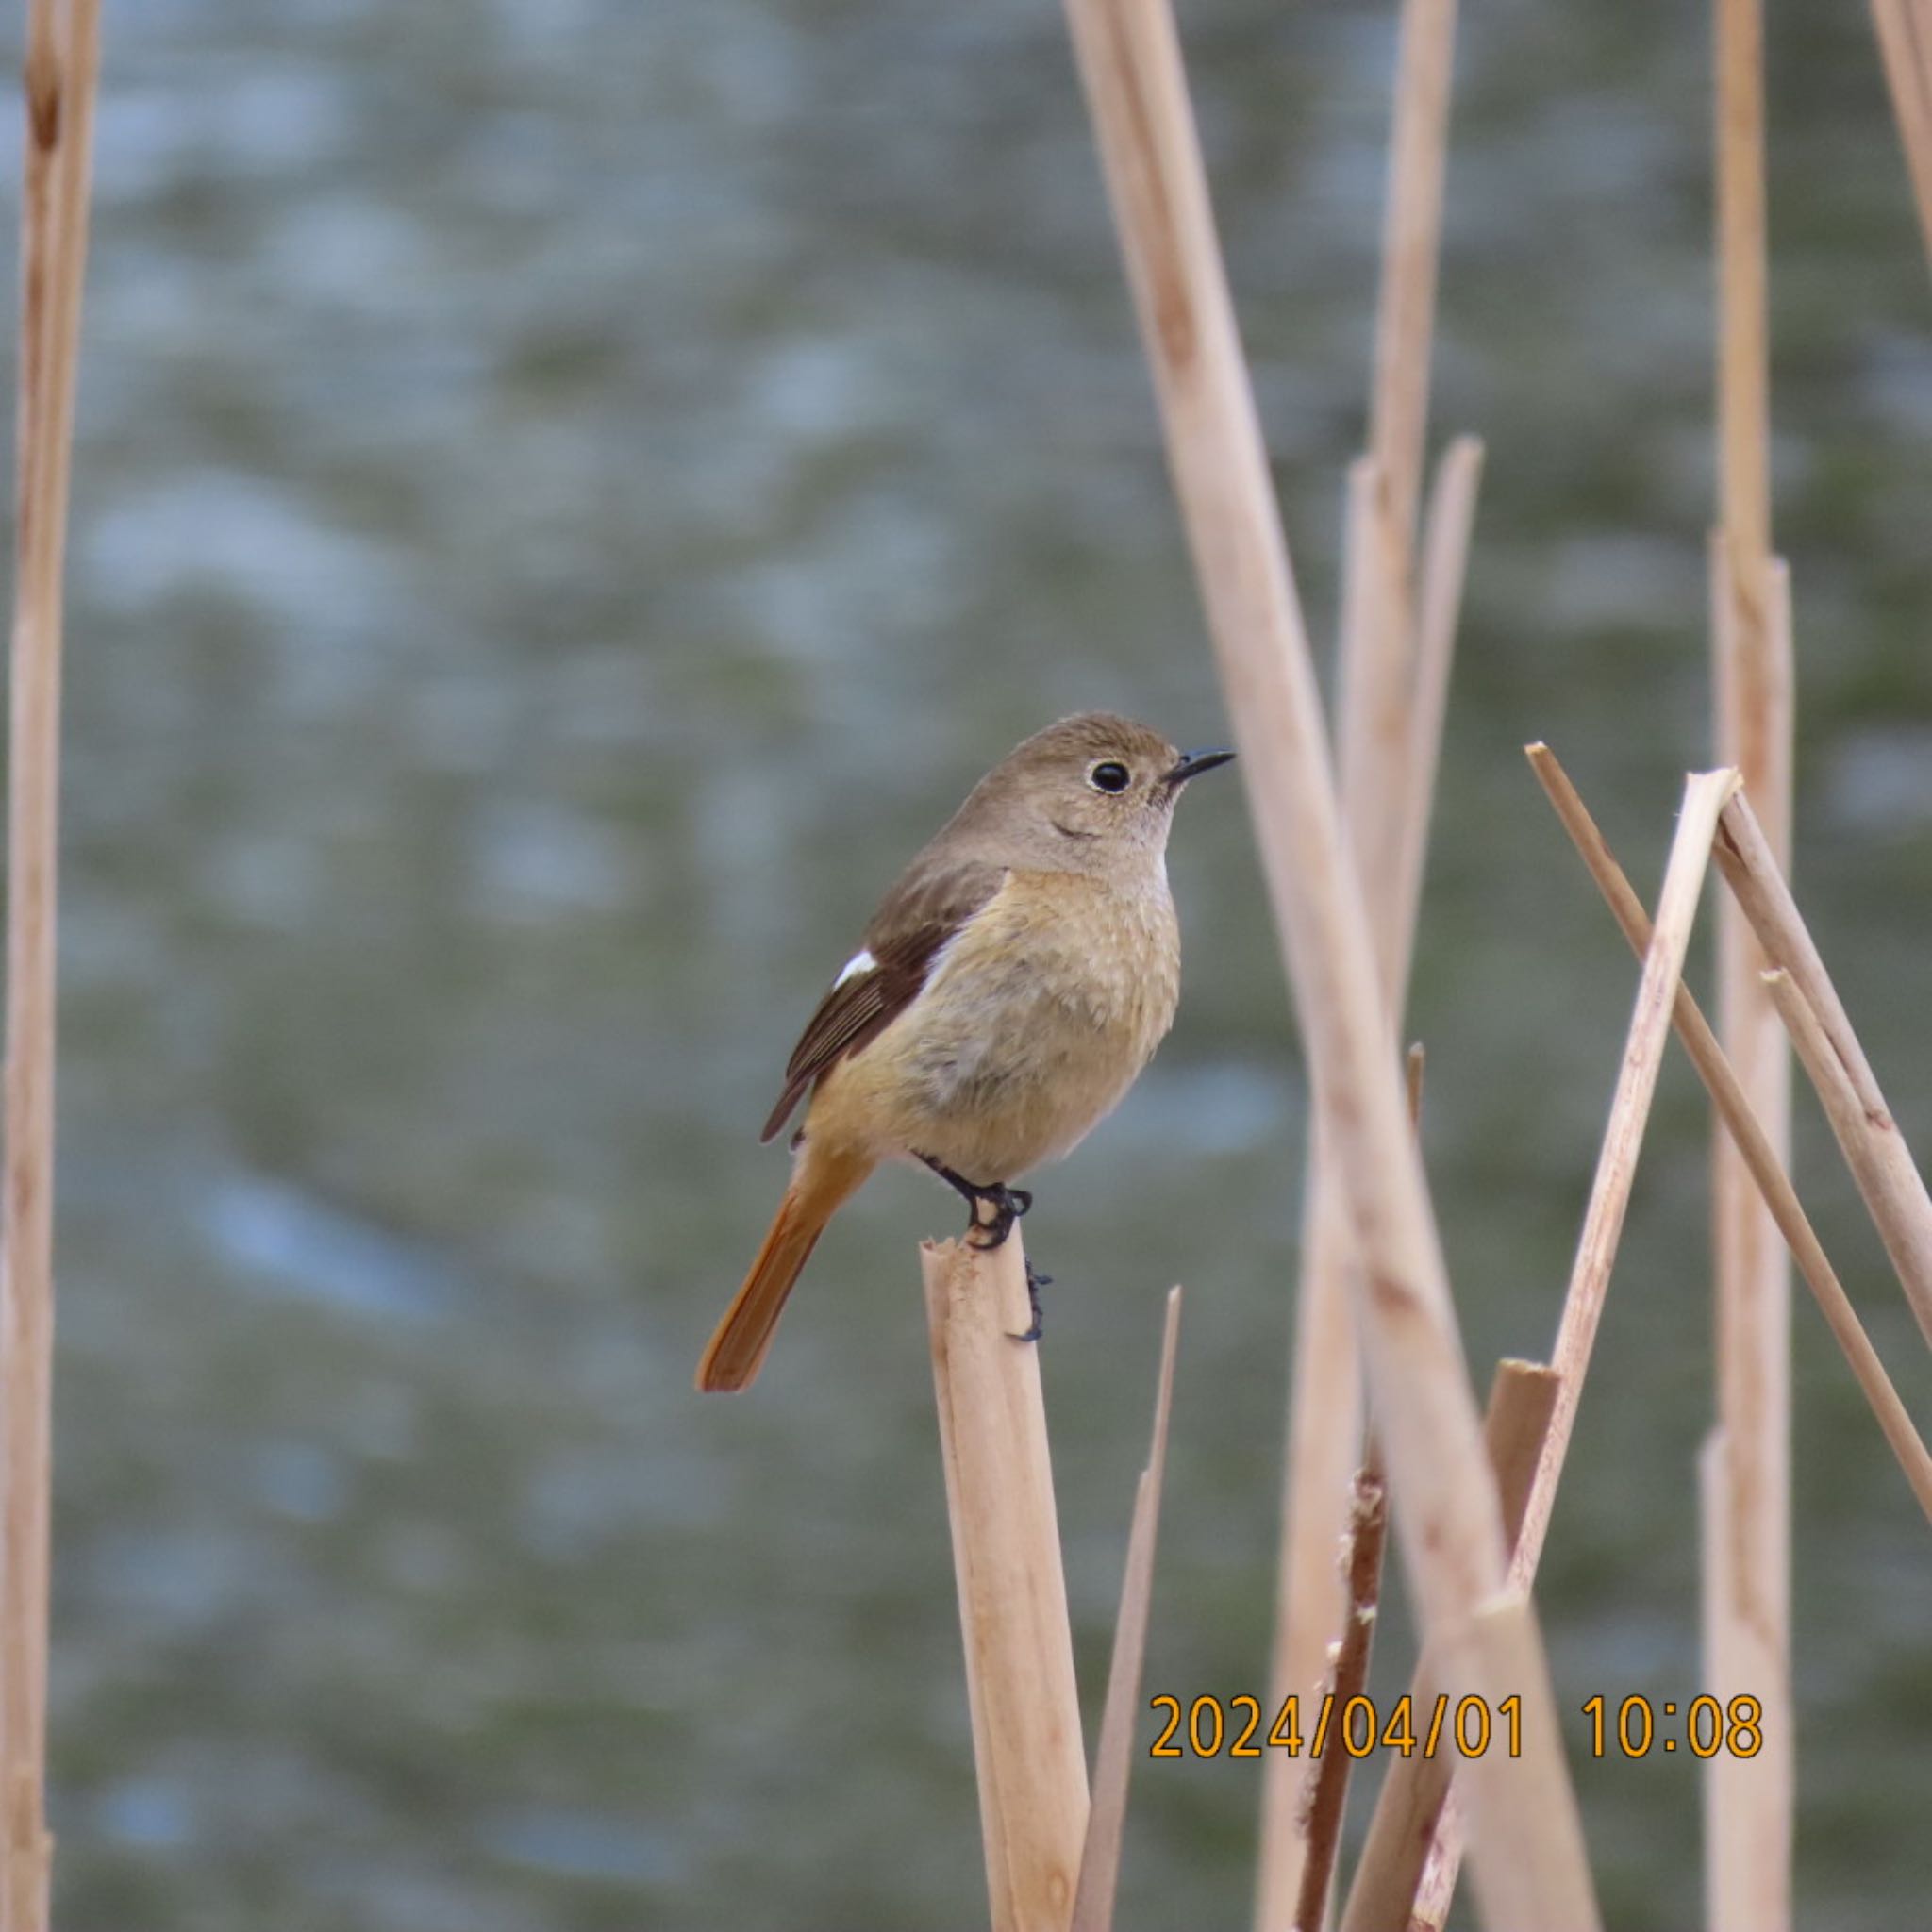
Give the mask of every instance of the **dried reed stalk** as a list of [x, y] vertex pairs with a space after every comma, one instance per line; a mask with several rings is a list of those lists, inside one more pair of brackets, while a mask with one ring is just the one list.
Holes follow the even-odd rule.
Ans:
[[[1315, 1686], [1342, 1612], [1339, 1578], [1330, 1559], [1346, 1520], [1353, 1445], [1359, 1434], [1359, 1374], [1346, 1271], [1353, 1263], [1345, 1208], [1321, 1150], [1319, 1122], [1310, 1158], [1295, 1337], [1271, 1672], [1272, 1706]], [[1406, 1002], [1451, 663], [1483, 456], [1479, 439], [1456, 438], [1438, 465], [1425, 525], [1415, 661], [1408, 678], [1405, 747], [1393, 729], [1375, 745], [1364, 732], [1357, 766], [1380, 780], [1364, 788], [1372, 799], [1395, 793], [1394, 778], [1405, 779], [1393, 889], [1376, 895], [1373, 880], [1362, 881], [1373, 901], [1392, 905], [1392, 921], [1376, 930], [1396, 1014]], [[1263, 1773], [1263, 1824], [1257, 1890], [1257, 1924], [1282, 1925], [1301, 1888], [1303, 1762], [1274, 1753]], [[1351, 470], [1350, 587], [1377, 565], [1364, 540], [1376, 531], [1374, 465], [1365, 458]], [[1348, 589], [1343, 661], [1365, 655], [1368, 625], [1356, 621], [1356, 594]], [[1366, 692], [1370, 681], [1358, 675], [1346, 681], [1349, 692]], [[1344, 701], [1345, 720], [1365, 710]]]
[[[1723, 1509], [1703, 1530], [1730, 1543], [1727, 1598], [1706, 1607], [1709, 1687], [1722, 1700], [1747, 1690], [1766, 1706], [1766, 1747], [1749, 1760], [1720, 1754], [1707, 1765], [1707, 1905], [1715, 1932], [1776, 1932], [1789, 1924], [1792, 1778], [1790, 1671], [1790, 1268], [1783, 1243], [1729, 1135], [1716, 1128], [1713, 1149], [1717, 1398], [1725, 1474], [1711, 1491]], [[1762, 0], [1715, 0], [1718, 327], [1717, 357], [1720, 527], [1712, 541], [1711, 575], [1717, 755], [1764, 804], [1780, 852], [1790, 849], [1792, 715], [1789, 586], [1772, 552]], [[1729, 901], [1718, 908], [1719, 1032], [1762, 1126], [1781, 1153], [1789, 1138], [1789, 1054], [1758, 975], [1764, 961]]]
[[[1341, 802], [1392, 1028], [1400, 1024], [1479, 456], [1468, 440], [1445, 456], [1431, 506], [1420, 615], [1412, 578], [1424, 451], [1457, 8], [1455, 0], [1403, 0], [1367, 453], [1351, 470], [1346, 529], [1339, 728]], [[1354, 1257], [1339, 1185], [1320, 1130], [1311, 1138], [1296, 1317], [1271, 1674], [1274, 1701], [1313, 1685], [1342, 1619], [1342, 1593], [1330, 1557], [1349, 1510], [1349, 1474], [1360, 1431], [1359, 1360], [1350, 1310]], [[1285, 1925], [1302, 1890], [1304, 1762], [1277, 1752], [1264, 1767], [1256, 1932]]]
[[[1346, 1582], [1346, 1621], [1324, 1693], [1324, 1701], [1343, 1722], [1352, 1702], [1366, 1691], [1379, 1602], [1387, 1524], [1387, 1482], [1373, 1429], [1366, 1441], [1363, 1461], [1354, 1480], [1342, 1573]], [[1347, 1798], [1352, 1760], [1349, 1751], [1331, 1738], [1307, 1787], [1303, 1834], [1306, 1849], [1297, 1903], [1291, 1923], [1295, 1932], [1319, 1932], [1325, 1921]]]
[[1444, 1680], [1461, 1693], [1524, 1698], [1525, 1757], [1491, 1754], [1469, 1766], [1478, 1890], [1491, 1924], [1537, 1932], [1598, 1924], [1575, 1803], [1556, 1733], [1549, 1681], [1533, 1618], [1488, 1614], [1506, 1579], [1502, 1527], [1419, 1158], [1408, 1132], [1368, 923], [1344, 844], [1314, 675], [1213, 225], [1172, 17], [1159, 0], [1068, 0], [1074, 42], [1161, 408], [1170, 458], [1206, 603], [1272, 900], [1315, 1074], [1317, 1102], [1351, 1209], [1361, 1267], [1357, 1316], [1394, 1486], [1399, 1535], [1424, 1627], [1439, 1647]]
[[1012, 1341], [1029, 1322], [1024, 1255], [1018, 1231], [990, 1253], [958, 1241], [922, 1245], [921, 1254], [963, 1638], [993, 1932], [1063, 1932], [1072, 1911], [1089, 1811], [1087, 1778], [1037, 1351]]
[[1337, 725], [1339, 799], [1368, 915], [1373, 948], [1379, 965], [1393, 962], [1398, 912], [1395, 902], [1408, 778], [1402, 760], [1407, 748], [1413, 676], [1413, 629], [1407, 585], [1411, 536], [1391, 520], [1388, 483], [1376, 458], [1361, 456], [1350, 467], [1346, 507]]
[[8, 1932], [39, 1932], [47, 1924], [52, 1847], [43, 1818], [50, 1543], [53, 1195], [58, 805], [64, 555], [98, 47], [97, 0], [32, 0], [24, 78], [26, 129], [23, 183], [14, 618], [11, 653], [5, 1099], [5, 1224], [0, 1248], [0, 1379], [5, 1413], [0, 1486], [0, 1802], [5, 1813], [5, 1874], [0, 1885], [0, 1925]]
[[[1456, 0], [1403, 0], [1398, 50], [1369, 441], [1386, 499], [1388, 525], [1407, 550], [1412, 544], [1423, 475], [1445, 176], [1457, 16]], [[1404, 576], [1397, 585], [1406, 606], [1410, 589]]]
[[1408, 742], [1398, 756], [1407, 771], [1407, 790], [1398, 860], [1397, 922], [1394, 935], [1391, 1008], [1398, 1020], [1405, 1008], [1421, 902], [1425, 859], [1456, 637], [1459, 622], [1484, 454], [1481, 439], [1465, 434], [1451, 441], [1438, 464], [1425, 518], [1418, 605], [1416, 658], [1411, 688]]
[[1535, 1577], [1634, 1184], [1636, 1166], [1655, 1091], [1720, 813], [1739, 783], [1734, 770], [1695, 774], [1687, 782], [1650, 941], [1554, 1349], [1553, 1364], [1562, 1377], [1562, 1389], [1543, 1448], [1512, 1567], [1512, 1581], [1525, 1587]]
[[[1688, 988], [1679, 987], [1674, 1024], [1864, 1393], [1920, 1504], [1932, 1520], [1932, 1460], [1869, 1339], [1730, 1063]], [[1651, 943], [1652, 928], [1648, 916], [1565, 771], [1545, 745], [1526, 749], [1531, 765], [1630, 944], [1641, 956]]]
[[[1732, 1137], [1720, 1126], [1713, 1150], [1719, 1458], [1701, 1496], [1721, 1509], [1702, 1533], [1730, 1546], [1724, 1560], [1706, 1566], [1705, 1583], [1724, 1583], [1730, 1595], [1705, 1609], [1707, 1687], [1724, 1705], [1740, 1693], [1757, 1696], [1766, 1711], [1765, 1746], [1750, 1759], [1721, 1753], [1703, 1767], [1707, 1797], [1706, 1887], [1711, 1932], [1777, 1932], [1790, 1923], [1794, 1763], [1790, 1657], [1790, 1286], [1787, 1250]], [[1720, 906], [1718, 1021], [1731, 1063], [1781, 1163], [1789, 1147], [1789, 1061], [1784, 1036], [1760, 981], [1764, 958], [1729, 899]], [[1775, 741], [1775, 758], [1762, 771], [1789, 837], [1789, 641], [1775, 655], [1784, 681], [1771, 702], [1783, 723], [1765, 736]], [[1721, 640], [1749, 628], [1743, 591], [1726, 573], [1718, 585]], [[1747, 760], [1754, 734], [1721, 730], [1719, 742]], [[1781, 567], [1762, 577], [1778, 610], [1788, 610]]]
[[1925, 242], [1928, 261], [1932, 261], [1932, 0], [1872, 0], [1874, 22]]
[[[1365, 1430], [1361, 1465], [1353, 1482], [1341, 1574], [1346, 1578], [1347, 1616], [1323, 1694], [1327, 1707], [1346, 1714], [1353, 1700], [1366, 1691], [1379, 1603], [1388, 1523], [1386, 1473], [1373, 1423]], [[1349, 1750], [1340, 1747], [1322, 1756], [1306, 1789], [1301, 1833], [1304, 1848], [1301, 1880], [1292, 1923], [1296, 1932], [1318, 1932], [1326, 1923], [1353, 1762]], [[1409, 1045], [1405, 1063], [1407, 1106], [1411, 1128], [1419, 1128], [1426, 1057], [1420, 1042]]]
[[[1389, 1926], [1405, 1926], [1437, 1825], [1450, 1793], [1448, 1758], [1412, 1755], [1391, 1760], [1343, 1915], [1341, 1932], [1382, 1932]], [[1506, 1357], [1492, 1378], [1485, 1422], [1485, 1450], [1496, 1477], [1507, 1540], [1513, 1552], [1546, 1429], [1557, 1401], [1560, 1377], [1549, 1366]], [[1426, 1649], [1417, 1666], [1408, 1690], [1414, 1710], [1433, 1709], [1440, 1681]]]
[[1714, 852], [1718, 865], [1756, 932], [1771, 965], [1786, 970], [1821, 1025], [1831, 1053], [1857, 1098], [1857, 1112], [1848, 1117], [1824, 1087], [1819, 1091], [1855, 1179], [1877, 1227], [1923, 1332], [1932, 1342], [1932, 1202], [1780, 870], [1745, 795], [1739, 795], [1723, 815]]
[[1758, 571], [1770, 557], [1769, 376], [1762, 0], [1715, 0], [1715, 114], [1719, 308], [1718, 361], [1720, 525], [1740, 567]]
[[1840, 1142], [1845, 1148], [1861, 1147], [1874, 1125], [1862, 1105], [1851, 1074], [1837, 1055], [1817, 1015], [1786, 969], [1779, 968], [1765, 972], [1763, 980]]
[[[1319, 1116], [1312, 1123], [1306, 1187], [1287, 1431], [1282, 1512], [1270, 1668], [1270, 1708], [1278, 1710], [1287, 1695], [1309, 1696], [1320, 1686], [1329, 1644], [1342, 1624], [1346, 1600], [1333, 1556], [1346, 1532], [1351, 1467], [1361, 1432], [1360, 1365], [1352, 1307], [1358, 1295], [1348, 1276], [1355, 1262], [1348, 1210]], [[1302, 1821], [1308, 1767], [1300, 1757], [1271, 1751], [1263, 1766], [1255, 1932], [1278, 1932], [1291, 1924], [1301, 1890], [1307, 1845]]]
[[1818, 1017], [1785, 968], [1767, 970], [1762, 979], [1839, 1141], [1846, 1149], [1862, 1146], [1872, 1125], [1849, 1071], [1838, 1058]]
[[[1537, 1467], [1561, 1387], [1561, 1376], [1548, 1365], [1506, 1357], [1497, 1365], [1486, 1422], [1486, 1445], [1497, 1476], [1507, 1538], [1513, 1558]], [[1407, 1932], [1441, 1932], [1452, 1904], [1462, 1839], [1456, 1794], [1452, 1787], [1437, 1807], [1433, 1851], [1416, 1896]], [[1431, 1833], [1421, 1834], [1426, 1847]]]
[[[1351, 1307], [1357, 1297], [1349, 1275], [1357, 1266], [1347, 1205], [1319, 1118], [1308, 1146], [1277, 1575], [1276, 1622], [1271, 1658], [1271, 1708], [1317, 1686], [1346, 1609], [1341, 1579], [1332, 1557], [1347, 1531], [1352, 1470], [1361, 1436], [1360, 1364]], [[1350, 466], [1346, 509], [1339, 704], [1341, 806], [1380, 966], [1392, 934], [1391, 894], [1376, 888], [1393, 881], [1372, 863], [1392, 838], [1401, 788], [1386, 782], [1400, 738], [1410, 669], [1396, 585], [1402, 568], [1376, 463], [1364, 456]], [[1299, 1757], [1274, 1751], [1264, 1762], [1257, 1900], [1257, 1932], [1289, 1924], [1300, 1894], [1307, 1838], [1304, 1825], [1308, 1768]]]
[[[1720, 1425], [1708, 1432], [1696, 1458], [1701, 1525], [1700, 1589], [1707, 1690], [1726, 1702], [1730, 1694], [1754, 1694], [1730, 1689], [1741, 1658], [1731, 1652], [1736, 1624], [1724, 1614], [1741, 1588], [1737, 1548], [1722, 1530], [1730, 1508], [1729, 1451], [1725, 1430]], [[1749, 1872], [1730, 1869], [1730, 1862], [1742, 1855], [1749, 1814], [1742, 1813], [1727, 1826], [1723, 1808], [1730, 1802], [1729, 1793], [1714, 1780], [1706, 1781], [1707, 1832], [1706, 1851], [1707, 1924], [1713, 1927], [1736, 1924], [1734, 1901], [1748, 1895]]]
[[1485, 1417], [1484, 1433], [1486, 1454], [1496, 1479], [1507, 1536], [1513, 1550], [1519, 1537], [1547, 1432], [1560, 1393], [1561, 1374], [1552, 1365], [1505, 1357], [1493, 1373]]
[[1132, 1520], [1107, 1694], [1095, 1760], [1092, 1795], [1070, 1932], [1110, 1932], [1118, 1883], [1129, 1777], [1140, 1708], [1140, 1693], [1149, 1616], [1162, 1477], [1165, 1463], [1182, 1291], [1175, 1286], [1168, 1296], [1149, 1460], [1140, 1478]]
[[[1691, 776], [1687, 786], [1659, 902], [1656, 935], [1648, 947], [1556, 1341], [1553, 1364], [1559, 1385], [1508, 1567], [1511, 1585], [1526, 1594], [1541, 1558], [1621, 1235], [1719, 813], [1738, 780], [1726, 770]], [[1399, 1790], [1391, 1770], [1373, 1824], [1344, 1928], [1361, 1932], [1379, 1924], [1404, 1924], [1427, 1860], [1425, 1845], [1417, 1843], [1408, 1821], [1440, 1805], [1452, 1769], [1446, 1758], [1417, 1766]], [[1445, 1914], [1460, 1857], [1453, 1835], [1439, 1831], [1440, 1852], [1429, 1877]]]

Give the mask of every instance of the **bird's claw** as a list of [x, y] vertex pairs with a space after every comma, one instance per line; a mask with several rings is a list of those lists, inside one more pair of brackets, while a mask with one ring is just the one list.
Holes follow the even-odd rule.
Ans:
[[1037, 1272], [1029, 1261], [1026, 1267], [1026, 1281], [1030, 1317], [1029, 1325], [1025, 1331], [1016, 1334], [1009, 1333], [1010, 1339], [1022, 1343], [1037, 1343], [1043, 1335], [1042, 1312], [1039, 1290], [1052, 1284], [1053, 1277]]
[[[1013, 1189], [997, 1183], [974, 1191], [972, 1196], [972, 1217], [966, 1238], [969, 1244], [982, 1251], [990, 1251], [1001, 1247], [1009, 1237], [1015, 1223], [1030, 1209], [1033, 1198], [1029, 1191]], [[982, 1206], [991, 1209], [991, 1219], [982, 1221], [979, 1214]]]
[[[972, 1216], [966, 1237], [968, 1244], [983, 1252], [1001, 1247], [1010, 1235], [1014, 1223], [1031, 1209], [1034, 1196], [1026, 1190], [1010, 1188], [1000, 1182], [982, 1184], [970, 1181], [933, 1156], [921, 1154], [917, 1158], [968, 1201]], [[991, 1210], [991, 1219], [980, 1219], [982, 1207]]]
[[[1003, 1183], [980, 1184], [971, 1182], [936, 1158], [923, 1153], [918, 1158], [970, 1203], [972, 1218], [965, 1238], [966, 1245], [983, 1253], [1001, 1247], [1010, 1236], [1014, 1224], [1033, 1207], [1033, 1194], [1027, 1190], [1011, 1188]], [[1052, 1277], [1037, 1272], [1029, 1259], [1025, 1268], [1030, 1321], [1027, 1329], [1009, 1338], [1020, 1342], [1036, 1343], [1043, 1334], [1040, 1290], [1051, 1284]], [[980, 1219], [982, 1207], [991, 1210], [990, 1220]]]

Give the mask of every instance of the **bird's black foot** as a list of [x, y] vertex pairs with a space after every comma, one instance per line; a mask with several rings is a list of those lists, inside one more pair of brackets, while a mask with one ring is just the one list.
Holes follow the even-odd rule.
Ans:
[[[974, 1195], [972, 1223], [966, 1236], [969, 1245], [987, 1251], [1000, 1247], [1010, 1236], [1013, 1226], [1032, 1207], [1032, 1194], [1028, 1191], [995, 1184]], [[982, 1207], [989, 1210], [988, 1218], [982, 1220], [980, 1210]]]
[[[921, 1155], [919, 1158], [967, 1200], [973, 1213], [966, 1238], [969, 1244], [982, 1250], [996, 1249], [1009, 1238], [1014, 1223], [1029, 1210], [1034, 1201], [1029, 1191], [1009, 1188], [1004, 1183], [979, 1184], [969, 1181], [933, 1157]], [[982, 1209], [987, 1210], [987, 1218], [982, 1219]]]
[[1030, 1316], [1029, 1325], [1025, 1331], [1011, 1337], [1015, 1341], [1033, 1343], [1041, 1340], [1043, 1333], [1042, 1312], [1040, 1292], [1041, 1289], [1052, 1284], [1053, 1277], [1037, 1272], [1029, 1259], [1026, 1266], [1026, 1280]]

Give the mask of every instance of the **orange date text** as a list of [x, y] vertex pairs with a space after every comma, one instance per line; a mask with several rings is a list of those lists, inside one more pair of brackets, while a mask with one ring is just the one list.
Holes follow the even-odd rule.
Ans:
[[1493, 1749], [1514, 1757], [1521, 1756], [1523, 1700], [1515, 1694], [1491, 1704], [1476, 1695], [1452, 1699], [1444, 1693], [1422, 1702], [1405, 1694], [1384, 1708], [1363, 1694], [1338, 1701], [1332, 1693], [1306, 1701], [1290, 1694], [1269, 1720], [1260, 1702], [1253, 1696], [1198, 1696], [1188, 1702], [1170, 1694], [1152, 1697], [1150, 1707], [1164, 1721], [1148, 1755], [1156, 1758], [1211, 1757], [1259, 1758], [1270, 1749], [1317, 1759], [1335, 1749], [1359, 1760], [1380, 1750], [1404, 1756], [1481, 1757]]

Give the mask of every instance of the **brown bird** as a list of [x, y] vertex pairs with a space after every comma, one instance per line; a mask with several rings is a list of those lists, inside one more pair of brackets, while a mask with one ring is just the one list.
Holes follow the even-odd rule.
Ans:
[[961, 808], [896, 881], [806, 1027], [761, 1139], [774, 1139], [809, 1090], [790, 1183], [758, 1256], [702, 1357], [695, 1380], [700, 1391], [741, 1391], [756, 1377], [791, 1290], [827, 1222], [884, 1158], [912, 1158], [930, 1168], [972, 1204], [971, 1241], [997, 1247], [1032, 1198], [1008, 1183], [1039, 1163], [1064, 1156], [1120, 1101], [1171, 1025], [1178, 994], [1178, 932], [1164, 863], [1174, 805], [1187, 780], [1233, 758], [1225, 749], [1183, 755], [1159, 734], [1124, 718], [1096, 712], [1064, 719], [1024, 741], [974, 789]]

